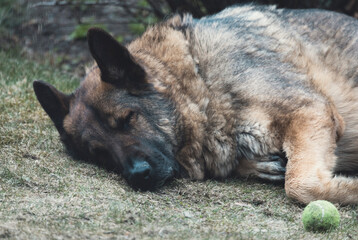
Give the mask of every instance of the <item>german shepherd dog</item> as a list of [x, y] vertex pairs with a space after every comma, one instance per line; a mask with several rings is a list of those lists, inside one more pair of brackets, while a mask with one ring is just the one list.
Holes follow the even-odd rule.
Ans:
[[273, 6], [242, 5], [229, 8], [215, 15], [194, 20], [190, 15], [176, 15], [165, 21], [147, 29], [143, 35], [126, 46], [120, 44], [106, 32], [96, 27], [88, 31], [88, 42], [95, 64], [87, 70], [86, 77], [74, 93], [66, 95], [45, 82], [35, 80], [34, 89], [40, 103], [54, 123], [66, 148], [82, 159], [99, 163], [119, 172], [134, 189], [155, 190], [174, 177], [186, 176], [196, 180], [237, 176], [253, 176], [274, 181], [285, 178], [285, 192], [289, 197], [304, 203], [319, 199], [345, 204], [358, 203], [358, 179], [354, 177], [358, 169], [358, 21], [342, 14], [319, 10], [293, 10], [277, 9]]

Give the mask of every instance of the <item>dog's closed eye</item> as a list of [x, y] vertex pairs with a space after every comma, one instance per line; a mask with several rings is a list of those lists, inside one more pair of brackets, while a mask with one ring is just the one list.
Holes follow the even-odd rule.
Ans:
[[128, 131], [131, 127], [133, 127], [137, 119], [137, 113], [136, 113], [133, 111], [128, 111], [127, 115], [123, 118], [119, 118], [117, 121], [117, 129], [124, 131]]

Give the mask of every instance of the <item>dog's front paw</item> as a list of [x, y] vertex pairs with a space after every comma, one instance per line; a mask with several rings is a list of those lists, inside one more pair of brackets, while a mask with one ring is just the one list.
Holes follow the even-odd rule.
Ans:
[[258, 159], [255, 166], [256, 166], [256, 177], [263, 180], [268, 181], [277, 182], [281, 182], [285, 180], [286, 165], [287, 161], [285, 158], [279, 155], [270, 155], [270, 156]]

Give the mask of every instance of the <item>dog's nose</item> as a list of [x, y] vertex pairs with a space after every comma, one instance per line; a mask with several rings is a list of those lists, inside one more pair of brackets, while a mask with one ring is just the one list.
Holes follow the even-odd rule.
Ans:
[[134, 161], [132, 166], [129, 170], [129, 179], [132, 186], [139, 189], [144, 190], [148, 190], [149, 186], [151, 185], [150, 181], [151, 171], [152, 173], [152, 168], [148, 162], [144, 160], [138, 160], [138, 159]]
[[144, 161], [136, 161], [133, 163], [133, 167], [130, 172], [131, 176], [136, 179], [141, 180], [148, 180], [150, 175], [150, 173], [152, 169], [148, 162]]

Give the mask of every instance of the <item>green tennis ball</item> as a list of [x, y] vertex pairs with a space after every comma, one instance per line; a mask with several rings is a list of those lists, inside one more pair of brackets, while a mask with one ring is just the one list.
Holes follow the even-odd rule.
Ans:
[[332, 230], [338, 227], [340, 222], [340, 215], [338, 211], [335, 206], [331, 203], [327, 201], [322, 200], [318, 200], [310, 203], [306, 206], [303, 212], [302, 220], [305, 230], [309, 231], [318, 232], [322, 232]]

